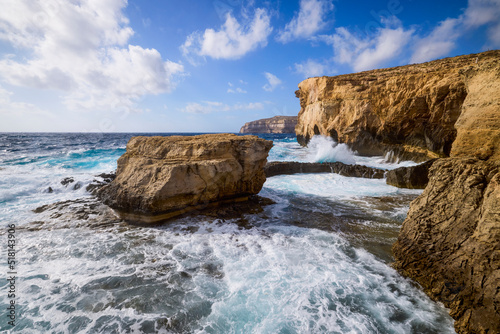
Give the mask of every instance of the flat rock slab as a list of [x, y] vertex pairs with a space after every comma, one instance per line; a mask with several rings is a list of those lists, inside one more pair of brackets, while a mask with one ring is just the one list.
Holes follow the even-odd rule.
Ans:
[[99, 190], [98, 196], [108, 205], [114, 209], [125, 219], [142, 222], [156, 222], [194, 210], [198, 210], [224, 203], [246, 200], [248, 196], [257, 194], [261, 189], [266, 179], [264, 169], [272, 142], [253, 136], [239, 136], [232, 134], [210, 134], [195, 136], [145, 137], [132, 137], [128, 143], [126, 153], [118, 159], [116, 178], [108, 185]]
[[385, 170], [359, 165], [350, 165], [339, 162], [309, 163], [295, 162], [270, 162], [265, 167], [265, 172], [267, 177], [270, 177], [278, 175], [287, 175], [299, 173], [336, 173], [344, 176], [370, 178], [380, 179], [384, 178]]

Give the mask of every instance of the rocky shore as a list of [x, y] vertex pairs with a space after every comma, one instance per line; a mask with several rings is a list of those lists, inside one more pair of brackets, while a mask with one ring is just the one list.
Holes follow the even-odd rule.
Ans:
[[[409, 159], [423, 161], [439, 158], [421, 169], [393, 171], [387, 182], [395, 185], [426, 188], [412, 204], [393, 249], [395, 260], [394, 266], [402, 273], [420, 283], [428, 295], [446, 305], [455, 321], [455, 328], [458, 333], [500, 333], [500, 72], [500, 50], [476, 54], [438, 60], [426, 63], [332, 77], [310, 78], [300, 83], [296, 94], [300, 99], [301, 109], [296, 130], [298, 141], [304, 146], [315, 134], [329, 136], [341, 143], [346, 143], [361, 154], [368, 155], [392, 153], [395, 159]], [[416, 176], [412, 181], [410, 173]]]
[[277, 134], [284, 133], [295, 133], [295, 127], [297, 123], [297, 116], [275, 116], [271, 118], [263, 119], [245, 123], [243, 127], [240, 129], [240, 133], [272, 133]]
[[211, 135], [156, 137], [134, 137], [128, 142], [126, 153], [119, 158], [116, 177], [110, 184], [103, 187], [98, 191], [98, 196], [121, 216], [127, 220], [146, 223], [152, 223], [167, 219], [190, 211], [197, 210], [224, 203], [244, 201], [261, 190], [266, 178], [263, 169], [273, 142], [253, 136], [237, 136], [233, 134], [213, 134]]

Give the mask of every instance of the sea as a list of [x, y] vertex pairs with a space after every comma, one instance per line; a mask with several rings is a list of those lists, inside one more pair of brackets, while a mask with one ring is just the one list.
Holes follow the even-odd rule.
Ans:
[[[386, 184], [384, 179], [351, 178], [332, 173], [283, 175], [267, 178], [260, 195], [272, 203], [234, 218], [222, 218], [196, 213], [176, 218], [159, 225], [137, 226], [121, 220], [86, 189], [99, 175], [115, 171], [117, 159], [125, 152], [127, 141], [134, 135], [174, 135], [168, 134], [99, 133], [0, 133], [0, 243], [2, 249], [0, 263], [0, 332], [13, 333], [342, 333], [454, 333], [453, 320], [444, 306], [429, 299], [417, 284], [402, 276], [391, 267], [393, 260], [391, 249], [411, 203], [422, 191], [396, 188]], [[387, 157], [361, 157], [344, 145], [323, 137], [314, 137], [307, 147], [300, 147], [294, 135], [258, 135], [274, 142], [267, 161], [291, 161], [314, 162], [338, 161], [387, 169], [416, 164], [410, 161], [389, 164]]]

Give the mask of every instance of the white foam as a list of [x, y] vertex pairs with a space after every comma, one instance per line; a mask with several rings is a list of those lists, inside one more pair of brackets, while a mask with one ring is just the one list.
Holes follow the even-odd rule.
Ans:
[[[234, 333], [316, 332], [369, 333], [377, 332], [408, 333], [415, 326], [441, 333], [453, 333], [452, 322], [442, 307], [433, 303], [420, 291], [390, 268], [365, 251], [353, 248], [340, 236], [319, 230], [277, 225], [245, 230], [232, 223], [207, 223], [182, 220], [175, 224], [160, 229], [118, 227], [108, 230], [95, 231], [86, 229], [19, 232], [18, 236], [26, 247], [20, 248], [18, 258], [22, 265], [19, 285], [24, 321], [41, 332], [43, 322], [54, 332], [71, 332], [70, 325], [83, 321], [81, 332], [96, 331], [104, 316], [109, 318], [104, 322], [108, 331], [113, 325], [120, 333], [132, 328], [140, 329], [152, 322], [155, 331], [215, 332]], [[185, 229], [190, 226], [200, 228], [192, 234]], [[0, 306], [5, 307], [5, 296], [0, 296]], [[181, 321], [186, 321], [180, 328], [170, 328]], [[163, 328], [159, 319], [165, 319]]]

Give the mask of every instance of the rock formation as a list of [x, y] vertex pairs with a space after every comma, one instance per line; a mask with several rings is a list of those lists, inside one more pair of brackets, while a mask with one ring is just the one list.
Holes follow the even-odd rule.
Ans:
[[[314, 134], [330, 136], [339, 142], [346, 143], [362, 154], [382, 154], [393, 151], [395, 157], [420, 161], [436, 158], [429, 171], [429, 181], [423, 193], [412, 204], [393, 249], [395, 260], [394, 267], [404, 274], [420, 283], [429, 296], [444, 303], [450, 310], [451, 316], [456, 319], [455, 328], [458, 333], [500, 333], [500, 50], [456, 57], [419, 64], [333, 77], [310, 78], [300, 83], [296, 94], [300, 99], [301, 109], [296, 130], [298, 141], [305, 145]], [[419, 171], [417, 167], [412, 170], [398, 170], [388, 173], [388, 181], [401, 179], [406, 173], [410, 178], [401, 182], [412, 187], [411, 174]], [[421, 182], [426, 169], [422, 167], [418, 178]]]
[[295, 127], [297, 123], [297, 116], [275, 116], [275, 117], [248, 122], [240, 129], [240, 133], [295, 133]]
[[311, 163], [291, 162], [271, 162], [266, 165], [264, 169], [267, 177], [270, 177], [278, 175], [287, 175], [299, 173], [336, 173], [344, 176], [370, 178], [380, 179], [384, 178], [385, 170], [359, 165], [350, 165], [339, 162]]
[[[300, 83], [296, 95], [300, 100], [301, 107], [296, 128], [297, 139], [303, 146], [315, 135], [331, 136], [335, 140], [341, 143], [346, 143], [361, 155], [380, 155], [392, 151], [395, 158], [412, 159], [418, 162], [433, 158], [449, 156], [455, 137], [461, 144], [455, 143], [455, 150], [471, 150], [477, 144], [469, 139], [469, 133], [475, 131], [475, 119], [489, 120], [499, 106], [489, 103], [491, 95], [498, 95], [499, 87], [495, 84], [490, 84], [498, 69], [499, 50], [438, 60], [426, 63], [364, 72], [333, 77], [318, 77], [306, 79]], [[488, 138], [489, 143], [500, 142], [499, 138], [490, 132], [494, 122], [489, 125], [483, 121], [485, 128], [481, 130]], [[466, 107], [467, 112], [462, 112], [462, 107]], [[490, 150], [486, 144], [484, 150]]]
[[261, 189], [265, 180], [263, 168], [266, 163], [268, 153], [273, 143], [254, 136], [237, 136], [233, 134], [211, 134], [213, 135], [157, 137], [134, 137], [128, 142], [126, 153], [119, 158], [116, 177], [111, 183], [99, 190], [99, 196], [125, 219], [142, 222], [157, 222], [190, 211], [204, 208], [213, 204], [245, 200], [250, 195], [257, 194]]
[[431, 168], [429, 183], [422, 195], [412, 202], [408, 215], [402, 226], [398, 239], [393, 248], [396, 261], [394, 266], [404, 274], [418, 281], [432, 298], [443, 302], [450, 310], [450, 315], [456, 319], [455, 327], [458, 333], [500, 333], [500, 169], [496, 165], [473, 158], [449, 158], [437, 160]]
[[[456, 319], [455, 328], [458, 333], [500, 333], [500, 61], [499, 52], [494, 52], [477, 55], [478, 62], [459, 71], [468, 92], [455, 125], [457, 136], [451, 147], [451, 158], [439, 159], [434, 162], [430, 170], [429, 182], [422, 195], [413, 202], [393, 250], [396, 261], [394, 266], [403, 273], [419, 282], [431, 297], [442, 302], [451, 309], [450, 314]], [[484, 57], [495, 53], [496, 58]]]
[[406, 167], [402, 167], [391, 170], [386, 173], [386, 182], [387, 184], [401, 188], [418, 189], [424, 189], [427, 185], [429, 180], [428, 176], [429, 170], [432, 165], [437, 159], [433, 159], [421, 164], [416, 166]]

